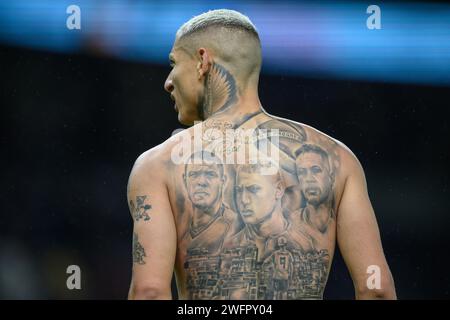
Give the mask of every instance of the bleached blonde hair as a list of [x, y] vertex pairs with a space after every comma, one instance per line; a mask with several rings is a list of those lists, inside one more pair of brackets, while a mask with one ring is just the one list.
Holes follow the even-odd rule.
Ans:
[[240, 29], [248, 32], [259, 38], [258, 32], [255, 26], [248, 17], [237, 11], [226, 9], [219, 9], [215, 10], [211, 10], [194, 17], [182, 25], [178, 30], [176, 36], [180, 38], [199, 31], [207, 29], [208, 27], [215, 26], [230, 28]]
[[199, 47], [206, 47], [212, 50], [231, 71], [245, 83], [251, 79], [258, 81], [262, 61], [261, 44], [258, 32], [255, 26], [248, 17], [234, 10], [221, 9], [206, 12], [194, 17], [182, 25], [176, 33], [176, 41], [183, 42], [190, 52], [194, 53]]

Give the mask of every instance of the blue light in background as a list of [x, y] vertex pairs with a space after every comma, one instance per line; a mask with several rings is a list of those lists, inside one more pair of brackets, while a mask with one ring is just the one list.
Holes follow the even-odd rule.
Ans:
[[[303, 76], [441, 85], [450, 85], [450, 5], [433, 3], [380, 3], [382, 30], [369, 30], [366, 26], [368, 4], [347, 1], [338, 3], [330, 2], [316, 2], [220, 1], [133, 1], [117, 0], [109, 1], [79, 0], [61, 1], [39, 0], [35, 1], [17, 0], [3, 0], [0, 4], [0, 43], [61, 52], [94, 52], [129, 60], [166, 64], [175, 33], [179, 26], [193, 16], [211, 9], [224, 8], [236, 9], [249, 16], [258, 28], [262, 42], [264, 63], [263, 71], [267, 73], [299, 75]], [[66, 25], [66, 7], [76, 3], [81, 9], [81, 30], [67, 30]]]

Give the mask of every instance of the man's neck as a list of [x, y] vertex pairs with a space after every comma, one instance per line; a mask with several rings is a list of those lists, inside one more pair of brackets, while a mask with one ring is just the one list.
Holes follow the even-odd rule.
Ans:
[[205, 92], [202, 104], [203, 120], [213, 118], [219, 120], [226, 120], [238, 119], [248, 114], [251, 114], [262, 110], [261, 104], [258, 96], [257, 85], [246, 84], [244, 85], [238, 80], [221, 64], [215, 63], [212, 67], [205, 80]]

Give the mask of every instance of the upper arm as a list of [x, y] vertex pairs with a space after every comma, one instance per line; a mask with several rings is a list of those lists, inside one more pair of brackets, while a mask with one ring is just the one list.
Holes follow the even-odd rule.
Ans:
[[[386, 298], [395, 298], [395, 291], [392, 277], [384, 255], [377, 223], [375, 215], [368, 194], [364, 172], [359, 162], [356, 158], [349, 150], [345, 150], [340, 160], [346, 165], [346, 179], [344, 189], [338, 210], [337, 219], [337, 238], [339, 247], [353, 280], [357, 298], [362, 298], [366, 297], [371, 298], [379, 297]], [[368, 274], [368, 267], [373, 265], [378, 266], [380, 271], [381, 288], [376, 290], [371, 290], [367, 285], [367, 279], [372, 274]]]
[[150, 151], [138, 158], [131, 172], [128, 184], [127, 197], [131, 215], [134, 223], [133, 232], [133, 268], [132, 281], [129, 294], [129, 299], [152, 298], [171, 299], [171, 282], [176, 250], [176, 230], [165, 181], [158, 159], [154, 152]]

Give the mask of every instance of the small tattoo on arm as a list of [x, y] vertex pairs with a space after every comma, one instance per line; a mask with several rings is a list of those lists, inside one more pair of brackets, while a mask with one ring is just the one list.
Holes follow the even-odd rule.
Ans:
[[148, 215], [148, 211], [153, 207], [149, 204], [146, 204], [145, 201], [147, 197], [148, 196], [136, 196], [136, 205], [131, 199], [130, 202], [130, 209], [132, 213], [133, 219], [136, 221], [140, 221], [138, 220], [143, 219], [144, 221], [148, 221], [152, 218]]
[[135, 233], [133, 233], [133, 262], [138, 264], [143, 265], [146, 263], [144, 259], [145, 256], [146, 258], [146, 253], [144, 247], [139, 243], [138, 239], [138, 235]]

